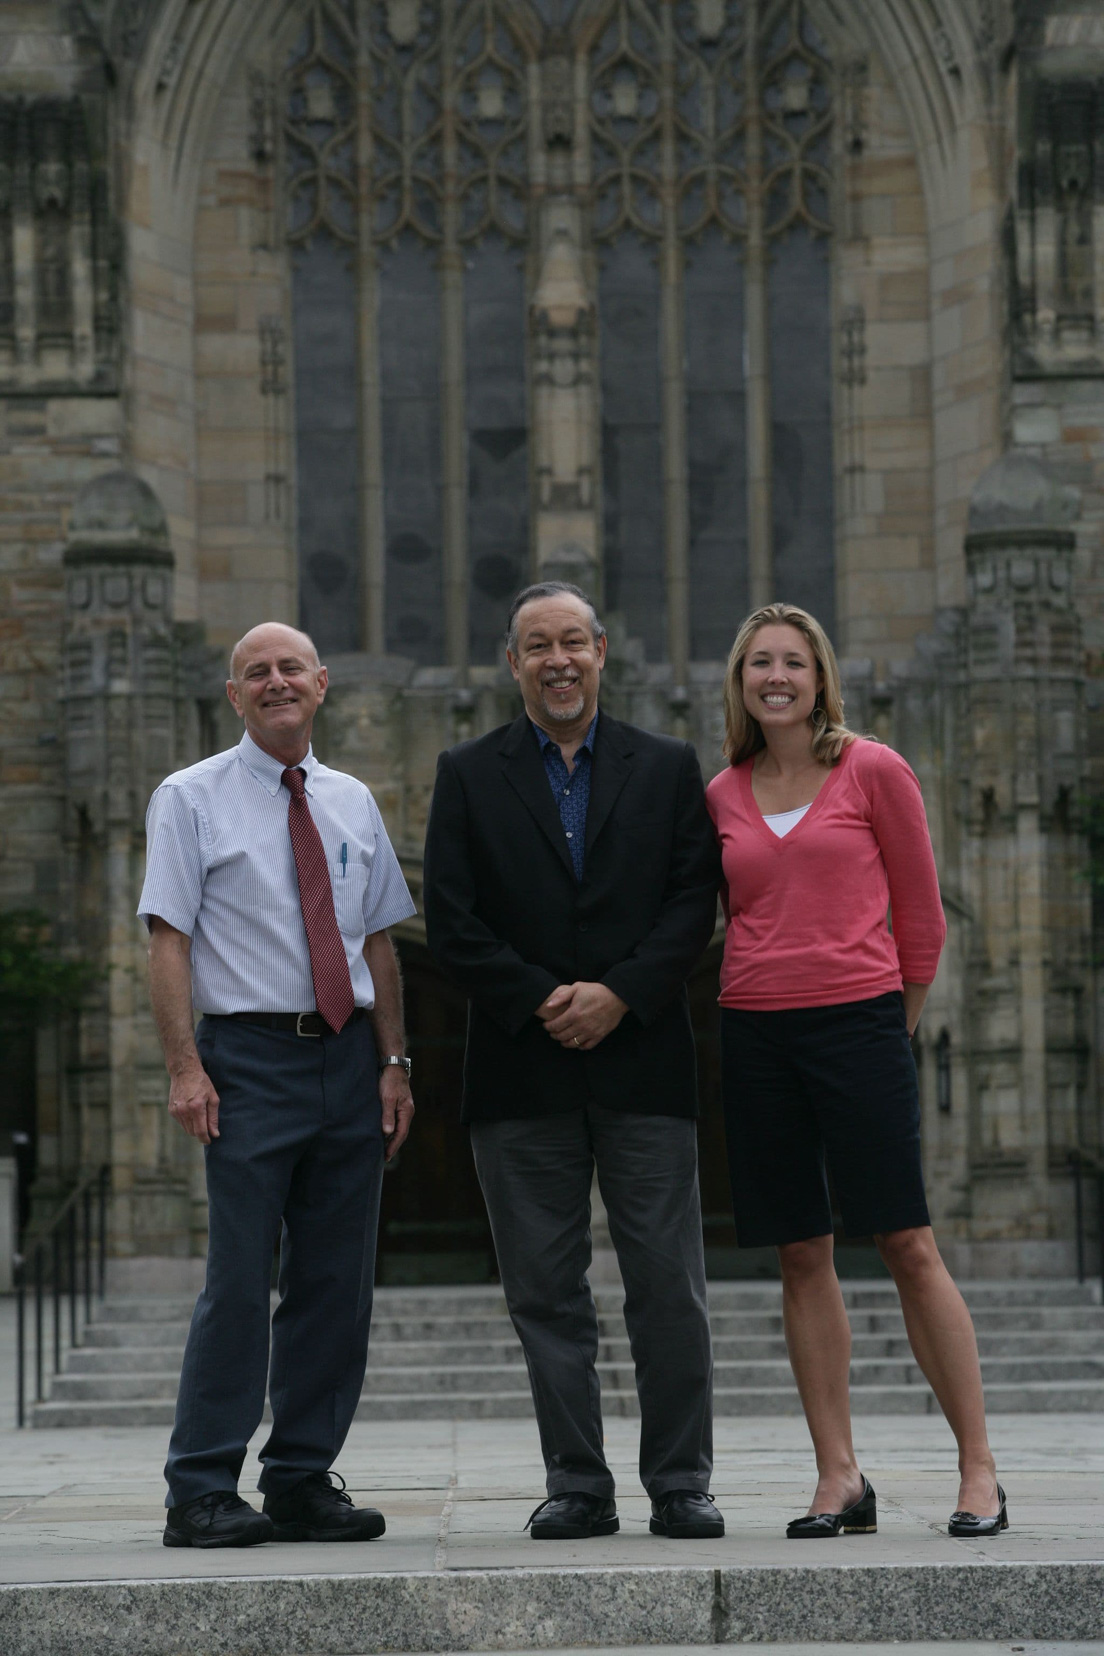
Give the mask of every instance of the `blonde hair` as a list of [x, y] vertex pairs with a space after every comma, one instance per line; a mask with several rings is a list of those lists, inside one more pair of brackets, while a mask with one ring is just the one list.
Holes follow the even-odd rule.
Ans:
[[801, 632], [809, 644], [823, 679], [809, 723], [812, 731], [812, 753], [817, 762], [834, 767], [844, 750], [857, 736], [844, 724], [844, 706], [837, 658], [824, 630], [814, 617], [799, 607], [777, 601], [755, 611], [741, 624], [729, 656], [723, 688], [725, 726], [724, 755], [734, 767], [764, 748], [765, 740], [759, 723], [746, 709], [742, 694], [742, 668], [756, 633], [767, 625], [788, 625]]

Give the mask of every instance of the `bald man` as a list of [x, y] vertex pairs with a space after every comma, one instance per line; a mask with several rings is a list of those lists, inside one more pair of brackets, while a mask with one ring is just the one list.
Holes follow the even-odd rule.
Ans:
[[[238, 746], [167, 777], [150, 800], [147, 816], [147, 874], [138, 912], [150, 929], [150, 998], [170, 1077], [169, 1114], [204, 1146], [209, 1210], [208, 1272], [189, 1330], [168, 1463], [166, 1547], [248, 1546], [268, 1540], [369, 1540], [383, 1534], [386, 1522], [375, 1509], [355, 1507], [331, 1472], [360, 1397], [367, 1355], [382, 1170], [408, 1135], [413, 1114], [398, 965], [388, 928], [416, 912], [375, 802], [365, 785], [316, 761], [309, 740], [329, 679], [309, 636], [269, 622], [248, 632], [233, 650], [226, 693], [246, 728]], [[248, 1443], [263, 1415], [267, 1373], [273, 1427], [261, 1452], [262, 1513], [236, 1493]], [[271, 1268], [279, 1242], [279, 1304], [270, 1315]]]

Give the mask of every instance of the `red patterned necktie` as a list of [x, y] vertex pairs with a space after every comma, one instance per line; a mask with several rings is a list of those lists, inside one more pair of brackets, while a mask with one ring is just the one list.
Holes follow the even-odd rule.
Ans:
[[298, 880], [302, 913], [307, 936], [317, 1010], [334, 1032], [340, 1031], [353, 1013], [355, 1003], [345, 948], [336, 920], [332, 889], [325, 851], [306, 798], [303, 773], [295, 767], [282, 772], [282, 782], [290, 791], [288, 822]]

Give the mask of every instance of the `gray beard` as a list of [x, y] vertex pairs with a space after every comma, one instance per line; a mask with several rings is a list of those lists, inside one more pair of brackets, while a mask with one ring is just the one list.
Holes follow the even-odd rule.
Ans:
[[559, 707], [555, 708], [550, 707], [542, 693], [541, 700], [542, 710], [545, 716], [554, 722], [573, 722], [580, 717], [585, 707], [585, 695], [580, 694], [578, 703], [572, 708]]

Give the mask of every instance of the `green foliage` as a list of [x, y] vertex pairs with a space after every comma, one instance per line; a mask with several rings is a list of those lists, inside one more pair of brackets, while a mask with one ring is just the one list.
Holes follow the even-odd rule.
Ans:
[[50, 922], [45, 914], [32, 908], [0, 912], [0, 1021], [8, 1023], [35, 1023], [48, 1011], [71, 1010], [78, 1006], [97, 973], [89, 962], [64, 959], [50, 940]]
[[1089, 862], [1086, 875], [1093, 889], [1094, 897], [1104, 897], [1104, 797], [1095, 794], [1084, 796], [1078, 801], [1081, 817], [1089, 848]]

